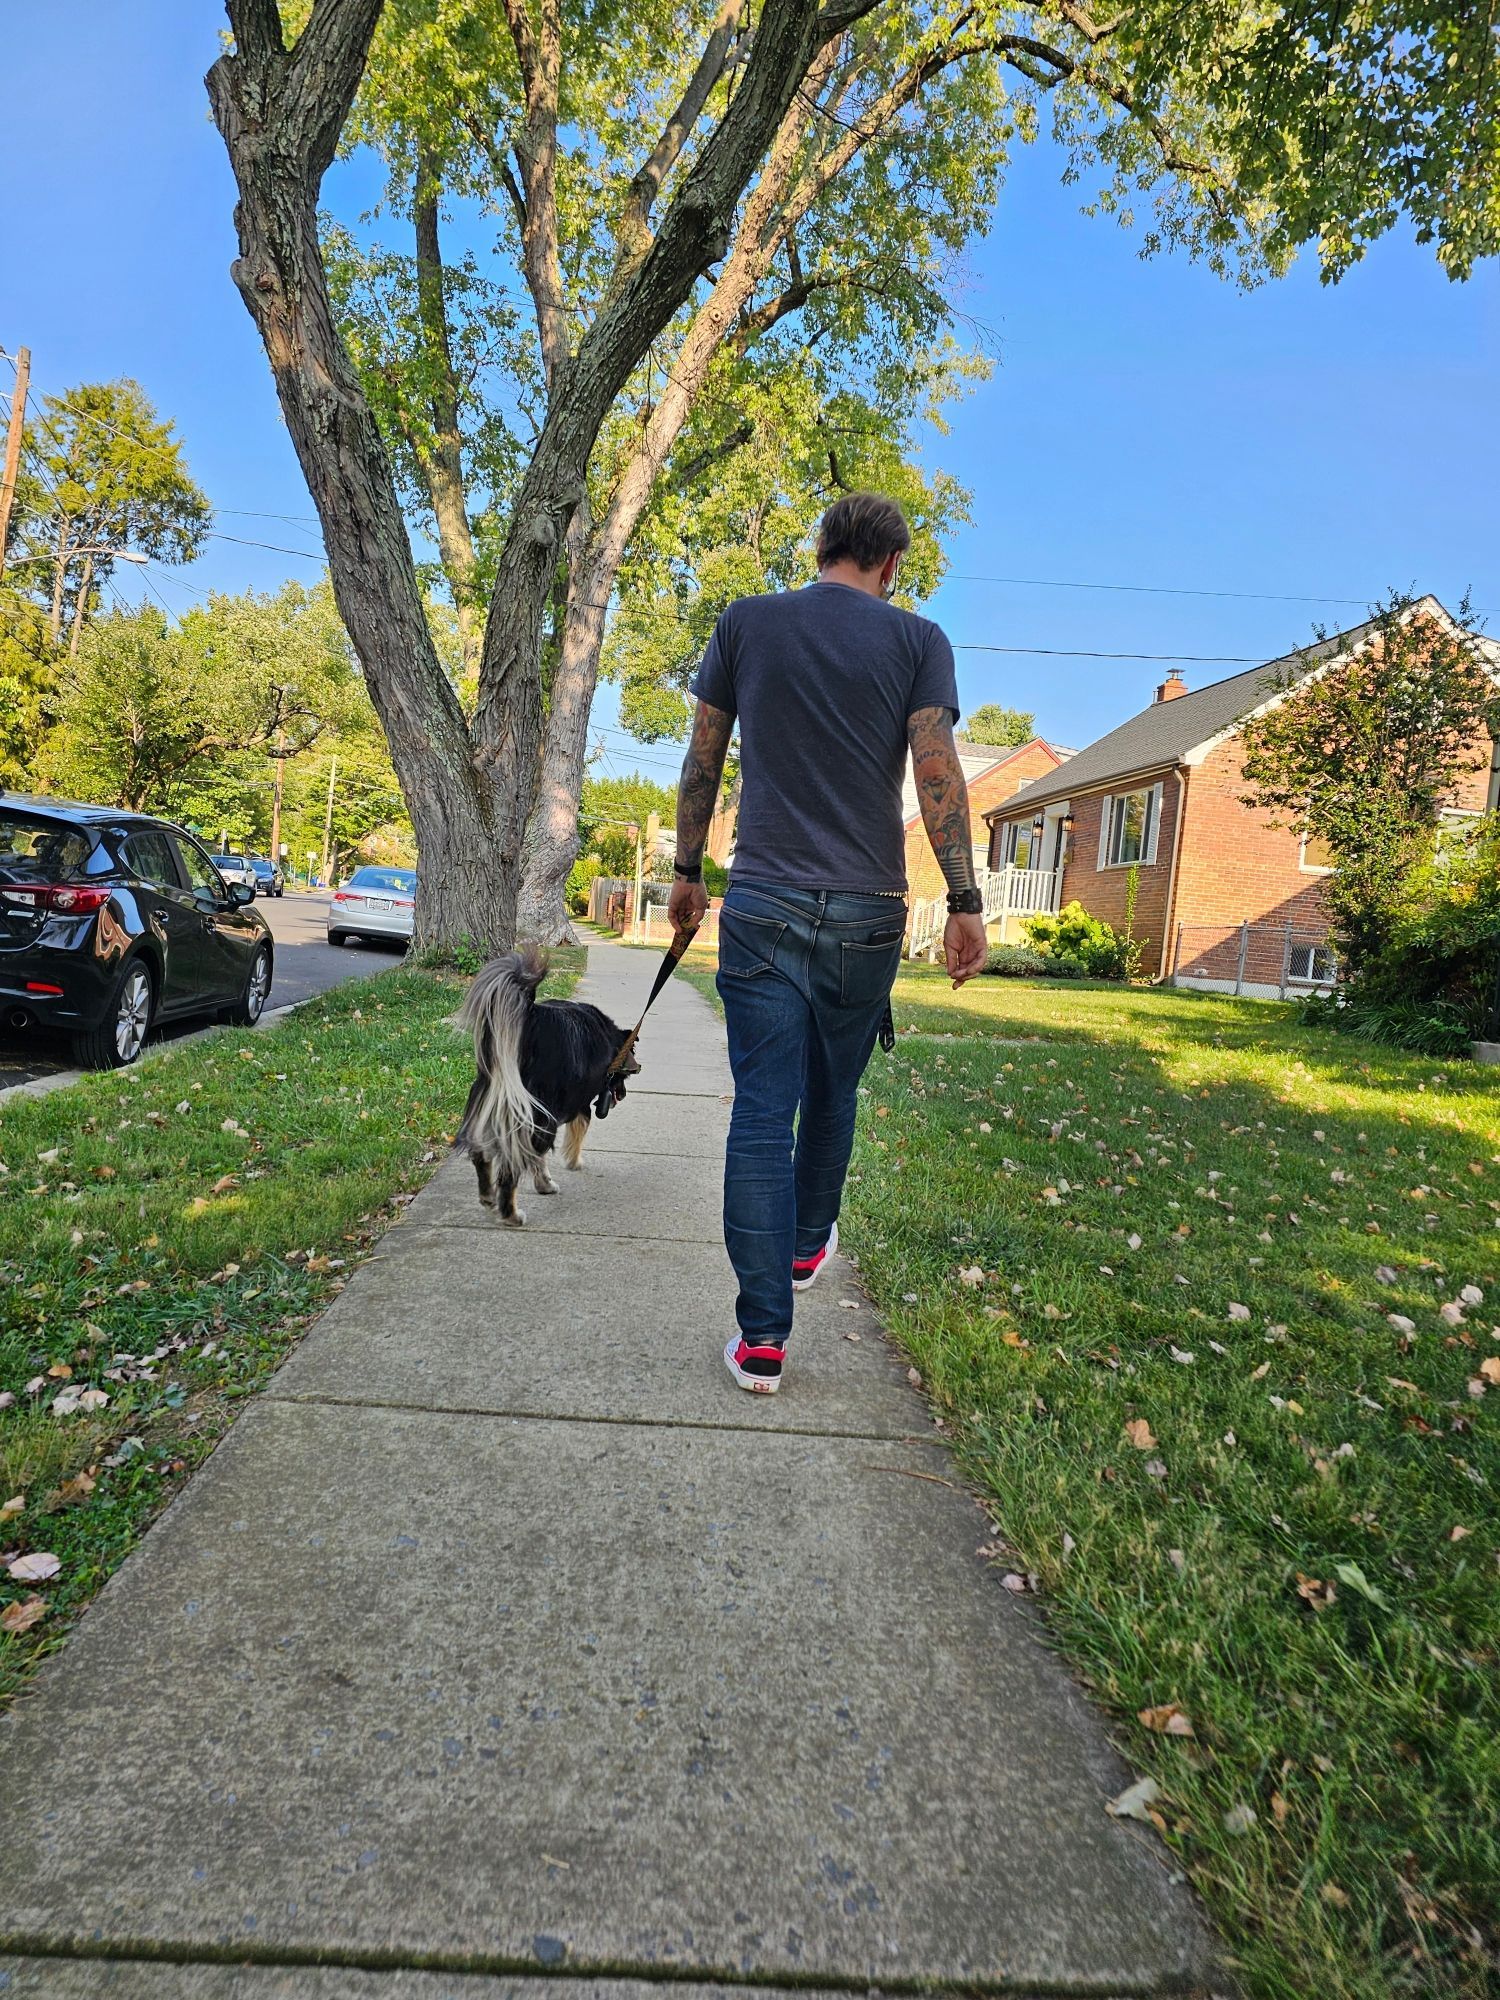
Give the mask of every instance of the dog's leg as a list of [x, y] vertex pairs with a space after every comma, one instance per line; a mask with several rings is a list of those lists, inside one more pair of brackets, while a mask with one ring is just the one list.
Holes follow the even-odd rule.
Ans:
[[563, 1154], [566, 1167], [572, 1171], [580, 1171], [582, 1167], [582, 1149], [591, 1124], [591, 1115], [585, 1111], [572, 1120], [565, 1128], [563, 1140]]
[[533, 1159], [532, 1172], [535, 1189], [540, 1195], [556, 1195], [558, 1191], [557, 1185], [550, 1175], [545, 1154], [536, 1154]]
[[502, 1172], [499, 1182], [498, 1207], [499, 1219], [506, 1226], [516, 1228], [524, 1227], [526, 1216], [515, 1204], [516, 1183]]
[[495, 1197], [491, 1162], [485, 1155], [475, 1154], [473, 1158], [478, 1184], [479, 1200], [484, 1207], [493, 1209], [495, 1205]]

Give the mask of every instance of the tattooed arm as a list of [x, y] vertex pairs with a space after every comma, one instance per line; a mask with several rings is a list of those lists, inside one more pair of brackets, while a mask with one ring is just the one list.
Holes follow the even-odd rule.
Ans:
[[[699, 700], [679, 785], [676, 822], [677, 860], [682, 867], [700, 868], [708, 832], [719, 798], [723, 769], [733, 727], [734, 716]], [[707, 907], [707, 893], [701, 881], [685, 881], [679, 877], [675, 882], [668, 910], [675, 929], [680, 931], [698, 923]]]
[[[954, 741], [951, 711], [945, 707], [929, 707], [910, 714], [907, 727], [915, 780], [926, 831], [951, 894], [976, 887], [967, 786]], [[943, 936], [947, 970], [956, 988], [983, 968], [989, 946], [981, 916], [950, 916]]]

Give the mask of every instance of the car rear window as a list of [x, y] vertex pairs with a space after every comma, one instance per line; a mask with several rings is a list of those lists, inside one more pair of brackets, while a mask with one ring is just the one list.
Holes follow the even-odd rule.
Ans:
[[348, 886], [388, 893], [412, 894], [417, 883], [414, 872], [369, 866], [358, 869], [350, 879]]
[[114, 863], [99, 841], [94, 830], [42, 815], [31, 815], [8, 808], [0, 808], [0, 881], [58, 883], [111, 873]]

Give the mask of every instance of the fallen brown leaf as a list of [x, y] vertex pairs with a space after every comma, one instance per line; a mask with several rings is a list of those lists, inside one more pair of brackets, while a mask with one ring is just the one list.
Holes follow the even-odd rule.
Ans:
[[1149, 1730], [1178, 1737], [1193, 1737], [1195, 1733], [1191, 1720], [1175, 1702], [1146, 1708], [1138, 1712], [1138, 1720]]
[[1159, 1441], [1152, 1432], [1147, 1420], [1138, 1418], [1128, 1421], [1124, 1426], [1124, 1437], [1136, 1450], [1147, 1451], [1155, 1448]]
[[13, 1634], [18, 1634], [27, 1631], [45, 1616], [48, 1608], [44, 1599], [38, 1596], [32, 1597], [9, 1604], [0, 1613], [0, 1630]]

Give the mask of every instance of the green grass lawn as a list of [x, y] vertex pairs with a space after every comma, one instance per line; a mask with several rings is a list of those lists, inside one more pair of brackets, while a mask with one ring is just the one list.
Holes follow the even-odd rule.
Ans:
[[1411, 1058], [1296, 1025], [1288, 1009], [1226, 998], [982, 978], [955, 996], [939, 971], [911, 966], [897, 982], [898, 1051], [867, 1072], [845, 1241], [993, 1509], [1011, 1582], [1041, 1593], [1057, 1644], [1119, 1721], [1119, 1740], [1160, 1791], [1149, 1808], [1222, 1924], [1255, 1994], [1350, 1996], [1493, 1993], [1500, 1942], [1500, 1076]]
[[[1158, 1793], [1144, 1804], [1212, 1908], [1253, 1994], [1293, 2000], [1494, 1993], [1500, 1941], [1500, 1074], [1406, 1057], [1297, 1024], [1291, 1009], [1219, 996], [982, 978], [955, 995], [939, 969], [905, 966], [895, 992], [898, 1050], [867, 1071], [844, 1240], [994, 1515], [996, 1562], [1012, 1586], [1040, 1595], [1055, 1644], [1116, 1719], [1118, 1740]], [[683, 973], [712, 999], [712, 951], [694, 947]]]
[[[465, 982], [407, 968], [346, 985], [259, 1033], [225, 1030], [124, 1071], [91, 1078], [45, 1097], [0, 1103], [0, 1570], [0, 1702], [9, 1699], [228, 1426], [238, 1401], [255, 1392], [444, 1153], [472, 1080], [471, 1050], [449, 1024]], [[583, 965], [581, 952], [558, 953], [546, 993], [565, 992]], [[40, 1557], [56, 1559], [56, 1574], [33, 1582], [23, 1573]]]

